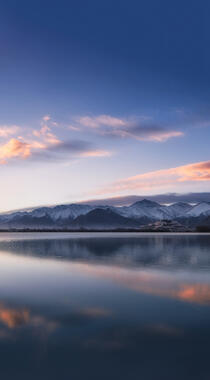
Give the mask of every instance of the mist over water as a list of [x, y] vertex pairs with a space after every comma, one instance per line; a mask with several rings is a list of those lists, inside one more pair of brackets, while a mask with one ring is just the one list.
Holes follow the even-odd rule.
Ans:
[[210, 376], [209, 356], [210, 334], [210, 234], [117, 234], [113, 233], [79, 234], [35, 234], [0, 234], [0, 351], [1, 363], [0, 372], [2, 379], [85, 379], [104, 379], [183, 380], [194, 379], [209, 380]]

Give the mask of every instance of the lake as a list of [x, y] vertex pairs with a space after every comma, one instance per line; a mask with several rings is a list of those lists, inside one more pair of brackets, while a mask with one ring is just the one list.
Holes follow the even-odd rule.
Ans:
[[42, 380], [52, 379], [67, 380], [93, 379], [166, 380], [210, 380], [209, 350], [210, 344], [210, 234], [204, 234], [72, 233], [0, 233], [0, 371], [1, 379]]

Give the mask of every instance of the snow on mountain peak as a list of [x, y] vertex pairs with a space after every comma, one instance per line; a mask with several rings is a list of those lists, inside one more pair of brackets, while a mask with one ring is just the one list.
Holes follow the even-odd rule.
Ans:
[[0, 220], [1, 226], [8, 226], [9, 229], [12, 226], [26, 226], [26, 228], [38, 224], [40, 220], [41, 225], [66, 226], [70, 226], [75, 219], [79, 217], [87, 214], [91, 211], [96, 209], [105, 210], [109, 210], [116, 215], [135, 220], [135, 223], [147, 223], [148, 221], [153, 222], [163, 220], [175, 220], [176, 218], [209, 217], [210, 215], [210, 203], [206, 202], [203, 202], [193, 206], [187, 203], [181, 202], [175, 203], [168, 206], [164, 205], [145, 199], [144, 199], [129, 206], [113, 207], [115, 206], [97, 206], [82, 204], [59, 205], [52, 207], [41, 207], [28, 211], [21, 211], [3, 215], [0, 215]]
[[173, 218], [182, 217], [186, 215], [186, 213], [193, 207], [190, 204], [182, 202], [178, 202], [168, 206], [168, 211], [170, 212], [171, 218]]
[[201, 215], [201, 214], [206, 215], [210, 215], [210, 203], [206, 202], [202, 202], [192, 207], [191, 210], [188, 211], [186, 215], [187, 216], [197, 217]]
[[145, 199], [145, 200], [140, 201], [136, 202], [130, 206], [126, 207], [119, 207], [117, 211], [119, 213], [124, 216], [137, 219], [143, 217], [147, 217], [153, 219], [170, 219], [170, 215], [168, 212], [167, 206], [161, 205], [155, 202], [150, 201]]

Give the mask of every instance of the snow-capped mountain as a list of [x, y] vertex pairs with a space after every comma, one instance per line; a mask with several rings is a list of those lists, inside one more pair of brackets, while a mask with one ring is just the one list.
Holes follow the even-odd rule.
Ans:
[[193, 217], [197, 217], [201, 215], [210, 215], [210, 203], [208, 202], [203, 202], [196, 205], [189, 210], [186, 215], [188, 217], [192, 216]]
[[163, 219], [170, 219], [171, 217], [170, 213], [167, 206], [161, 205], [155, 202], [150, 201], [145, 199], [145, 200], [140, 201], [136, 202], [132, 205], [127, 207], [120, 207], [116, 208], [116, 211], [123, 216], [132, 218], [137, 219], [138, 219], [142, 217], [147, 217], [149, 218], [158, 220]]
[[210, 225], [210, 203], [204, 202], [195, 205], [191, 205], [187, 203], [180, 202], [170, 205], [163, 205], [145, 199], [125, 207], [96, 206], [81, 204], [60, 205], [53, 207], [41, 207], [28, 211], [16, 212], [8, 214], [0, 215], [0, 229], [75, 229], [90, 229], [94, 227], [94, 229], [110, 228], [114, 229], [121, 228], [137, 228], [143, 225], [147, 225], [155, 222], [165, 220], [169, 221], [176, 220], [188, 227], [193, 226], [193, 228], [200, 225]]
[[178, 202], [168, 206], [167, 208], [170, 215], [171, 220], [172, 219], [184, 216], [186, 213], [192, 209], [192, 206], [190, 204], [182, 202]]
[[93, 209], [93, 207], [88, 205], [71, 204], [69, 205], [61, 205], [53, 207], [44, 207], [36, 209], [31, 212], [32, 217], [43, 217], [47, 216], [51, 218], [52, 218], [53, 221], [61, 220], [70, 219], [74, 220], [77, 217], [81, 215], [85, 215], [86, 214]]

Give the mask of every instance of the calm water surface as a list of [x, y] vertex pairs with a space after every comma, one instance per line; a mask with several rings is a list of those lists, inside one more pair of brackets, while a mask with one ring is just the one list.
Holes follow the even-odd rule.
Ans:
[[0, 238], [0, 371], [1, 379], [29, 380], [66, 379], [78, 380], [82, 379], [177, 380], [210, 380], [209, 350], [210, 346], [210, 235], [188, 234], [113, 234], [107, 233], [93, 234], [1, 233]]

